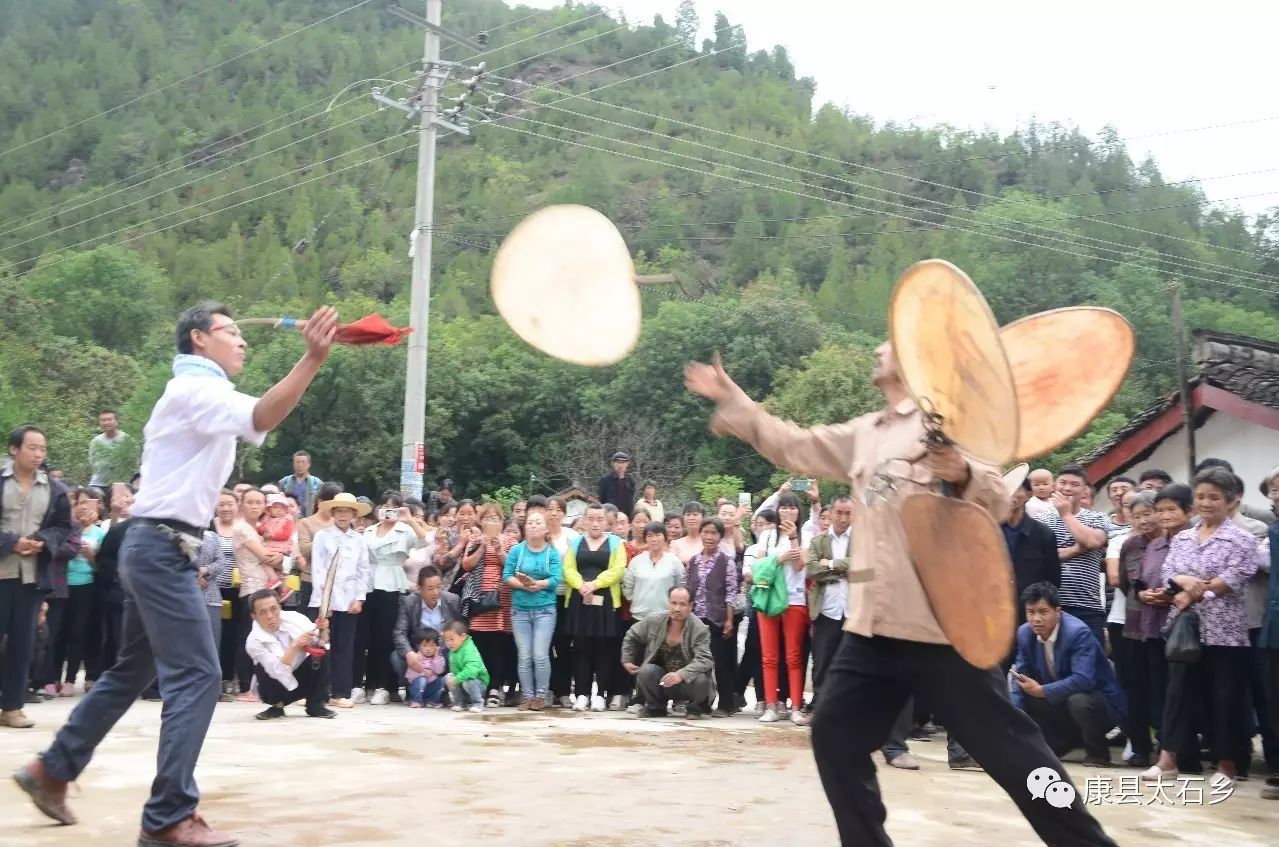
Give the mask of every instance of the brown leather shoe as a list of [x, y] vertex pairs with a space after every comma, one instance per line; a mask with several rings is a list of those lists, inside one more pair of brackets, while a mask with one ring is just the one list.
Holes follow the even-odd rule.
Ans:
[[35, 805], [42, 813], [63, 825], [74, 825], [78, 820], [66, 805], [66, 790], [69, 783], [53, 779], [48, 773], [41, 760], [36, 759], [12, 775], [14, 779], [22, 790], [27, 793]]
[[16, 710], [0, 711], [0, 726], [23, 729], [27, 728], [31, 728], [35, 726], [35, 722], [26, 716], [22, 709]]
[[141, 832], [138, 839], [138, 847], [237, 847], [239, 840], [233, 836], [213, 831], [197, 812], [187, 819], [156, 833]]

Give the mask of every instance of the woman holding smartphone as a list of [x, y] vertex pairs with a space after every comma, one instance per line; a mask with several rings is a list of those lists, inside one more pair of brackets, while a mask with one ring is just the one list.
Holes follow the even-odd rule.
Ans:
[[546, 707], [549, 696], [551, 669], [549, 652], [556, 621], [556, 590], [562, 578], [562, 567], [559, 554], [547, 539], [548, 529], [544, 515], [540, 511], [527, 515], [524, 526], [525, 540], [515, 545], [507, 555], [502, 574], [504, 583], [512, 590], [512, 624], [518, 656], [518, 673], [522, 695], [519, 710], [541, 711]]
[[393, 635], [399, 612], [400, 602], [411, 586], [405, 571], [405, 564], [411, 552], [424, 545], [426, 536], [425, 524], [414, 519], [398, 493], [385, 492], [376, 510], [377, 522], [364, 530], [363, 538], [368, 551], [373, 587], [366, 598], [360, 623], [367, 626], [367, 655], [365, 671], [366, 683], [375, 690], [369, 700], [370, 705], [383, 705], [389, 702], [400, 702], [399, 680], [391, 665], [391, 655], [394, 651]]
[[[512, 546], [502, 534], [505, 518], [502, 507], [496, 503], [484, 503], [478, 510], [478, 527], [462, 537], [468, 539], [461, 561], [462, 570], [467, 574], [461, 607], [463, 615], [469, 618], [470, 633], [490, 674], [491, 689], [487, 701], [489, 707], [503, 706], [503, 685], [510, 683], [506, 705], [516, 705], [516, 649], [513, 635], [511, 587], [502, 579], [505, 562]], [[465, 501], [459, 508], [459, 514], [464, 514]]]

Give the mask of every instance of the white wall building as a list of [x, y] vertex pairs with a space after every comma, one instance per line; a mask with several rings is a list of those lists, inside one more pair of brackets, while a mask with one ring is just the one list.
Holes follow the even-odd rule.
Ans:
[[[1268, 510], [1270, 503], [1257, 488], [1262, 478], [1279, 463], [1279, 343], [1207, 331], [1196, 331], [1194, 357], [1199, 370], [1191, 392], [1197, 460], [1212, 457], [1228, 460], [1245, 483], [1245, 503]], [[1177, 481], [1189, 481], [1190, 471], [1183, 408], [1178, 392], [1163, 398], [1132, 419], [1101, 446], [1081, 459], [1092, 483], [1099, 486], [1095, 507], [1106, 512], [1111, 509], [1104, 488], [1108, 480], [1121, 474], [1136, 479], [1145, 469], [1164, 469]]]

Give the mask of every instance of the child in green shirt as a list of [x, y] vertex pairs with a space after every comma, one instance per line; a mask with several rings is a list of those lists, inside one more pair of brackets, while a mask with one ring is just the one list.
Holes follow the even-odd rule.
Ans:
[[469, 636], [466, 623], [460, 620], [453, 620], [445, 627], [443, 637], [449, 652], [448, 660], [450, 672], [445, 679], [452, 703], [452, 711], [457, 712], [468, 710], [473, 713], [482, 713], [484, 709], [484, 695], [490, 681], [490, 675], [474, 642]]

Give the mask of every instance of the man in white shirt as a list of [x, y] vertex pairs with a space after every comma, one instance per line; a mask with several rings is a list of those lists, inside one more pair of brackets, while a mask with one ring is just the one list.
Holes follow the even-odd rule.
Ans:
[[260, 700], [269, 706], [256, 716], [259, 721], [285, 717], [284, 705], [305, 699], [307, 717], [332, 718], [337, 714], [325, 706], [328, 691], [329, 655], [310, 657], [306, 648], [327, 641], [328, 619], [319, 619], [318, 625], [301, 613], [282, 611], [277, 594], [268, 588], [254, 593], [249, 599], [254, 624], [246, 642], [246, 650], [253, 664]]
[[221, 670], [193, 560], [221, 489], [233, 469], [237, 438], [258, 445], [293, 410], [325, 361], [338, 325], [336, 312], [330, 306], [319, 309], [305, 326], [306, 351], [290, 372], [258, 399], [236, 390], [230, 379], [242, 371], [247, 346], [227, 307], [207, 302], [186, 310], [179, 319], [173, 373], [145, 428], [141, 474], [145, 482], [134, 501], [132, 520], [120, 550], [120, 569], [128, 601], [124, 604], [123, 641], [115, 664], [80, 702], [47, 751], [14, 775], [41, 812], [65, 825], [76, 821], [66, 804], [66, 786], [84, 770], [100, 742], [156, 676], [164, 700], [156, 778], [143, 814], [140, 844], [182, 847], [236, 847], [238, 839], [212, 830], [197, 811], [199, 796], [193, 773], [219, 696]]
[[831, 528], [825, 533], [814, 537], [808, 548], [807, 559], [807, 571], [812, 582], [809, 594], [809, 609], [813, 624], [812, 640], [814, 704], [819, 693], [827, 669], [842, 636], [848, 593], [847, 577], [853, 513], [853, 501], [849, 496], [836, 497], [830, 506]]

